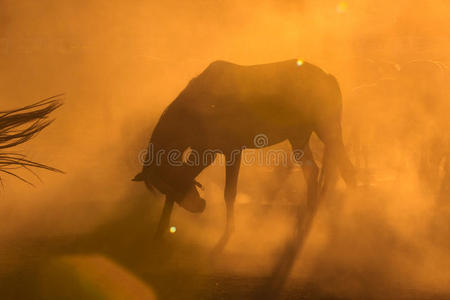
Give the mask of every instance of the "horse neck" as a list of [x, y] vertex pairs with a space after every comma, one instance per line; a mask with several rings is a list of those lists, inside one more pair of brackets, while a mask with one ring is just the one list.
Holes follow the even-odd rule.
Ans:
[[162, 115], [155, 128], [152, 135], [151, 141], [156, 149], [157, 148], [168, 151], [175, 149], [182, 151], [186, 150], [189, 146], [193, 148], [202, 143], [202, 139], [206, 138], [198, 131], [201, 127], [201, 120], [199, 120], [199, 114], [192, 108], [193, 103], [183, 98], [178, 98], [169, 105]]

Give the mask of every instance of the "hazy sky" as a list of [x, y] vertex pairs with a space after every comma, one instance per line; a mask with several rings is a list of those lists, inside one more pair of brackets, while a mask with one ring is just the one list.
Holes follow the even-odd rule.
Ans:
[[[146, 145], [158, 116], [183, 88], [192, 77], [199, 73], [211, 62], [219, 59], [244, 64], [256, 64], [296, 58], [307, 60], [336, 75], [344, 90], [344, 100], [353, 88], [374, 79], [382, 73], [390, 74], [388, 67], [378, 68], [381, 64], [400, 64], [417, 59], [430, 59], [449, 63], [450, 0], [421, 1], [303, 1], [262, 1], [250, 0], [210, 1], [203, 0], [181, 1], [108, 1], [50, 0], [34, 1], [0, 0], [0, 110], [14, 108], [60, 93], [65, 93], [65, 105], [54, 114], [56, 121], [34, 140], [20, 149], [32, 159], [67, 171], [65, 176], [40, 172], [44, 183], [33, 189], [10, 178], [5, 178], [5, 189], [0, 196], [0, 217], [7, 225], [0, 227], [0, 235], [9, 236], [22, 233], [39, 235], [49, 231], [54, 233], [86, 230], [117, 211], [116, 203], [132, 189], [138, 188], [129, 181], [139, 170], [136, 153]], [[350, 217], [354, 211], [365, 214], [373, 208], [386, 225], [403, 237], [411, 237], [410, 229], [416, 217], [429, 207], [407, 188], [403, 195], [411, 195], [408, 210], [412, 211], [412, 217], [402, 217], [401, 199], [389, 202], [382, 208], [372, 201], [362, 209], [357, 202], [346, 203], [344, 217]], [[222, 193], [215, 183], [209, 192], [218, 202]], [[345, 229], [357, 231], [354, 224], [338, 220]], [[411, 186], [415, 179], [405, 178], [404, 186]], [[83, 223], [65, 221], [69, 216]], [[248, 185], [257, 184], [257, 179], [250, 179]], [[375, 68], [366, 60], [376, 60]], [[61, 222], [58, 228], [52, 225], [56, 222]]]

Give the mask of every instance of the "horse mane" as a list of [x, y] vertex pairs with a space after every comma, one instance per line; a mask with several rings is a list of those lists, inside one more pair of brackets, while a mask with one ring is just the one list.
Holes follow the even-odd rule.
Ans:
[[[27, 159], [25, 155], [5, 150], [24, 143], [30, 140], [54, 121], [48, 118], [51, 113], [62, 105], [62, 94], [61, 94], [40, 101], [24, 107], [7, 111], [0, 111], [0, 173], [13, 176], [28, 184], [34, 185], [24, 178], [16, 174], [14, 171], [20, 168], [25, 169], [34, 175], [39, 179], [39, 176], [34, 173], [32, 168], [44, 169], [55, 172], [63, 173], [61, 170], [39, 163]], [[0, 183], [2, 184], [1, 176]]]

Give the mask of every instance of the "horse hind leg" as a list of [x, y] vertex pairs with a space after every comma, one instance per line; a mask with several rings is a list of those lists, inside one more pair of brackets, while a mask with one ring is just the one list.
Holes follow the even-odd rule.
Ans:
[[277, 299], [279, 296], [284, 285], [287, 280], [296, 259], [298, 255], [301, 251], [311, 226], [319, 200], [319, 169], [314, 160], [312, 152], [308, 144], [309, 138], [298, 140], [290, 140], [294, 153], [295, 160], [302, 166], [303, 172], [307, 187], [307, 206], [305, 210], [298, 210], [297, 222], [291, 239], [286, 242], [284, 250], [276, 263], [269, 279], [263, 287], [261, 294], [258, 294], [258, 299], [264, 296], [266, 299]]
[[299, 141], [295, 139], [290, 139], [290, 142], [295, 155], [294, 156], [294, 160], [301, 165], [307, 189], [307, 201], [308, 205], [312, 204], [316, 199], [318, 195], [319, 173], [319, 169], [315, 161], [311, 150], [309, 144], [309, 138]]
[[310, 205], [317, 200], [319, 189], [319, 169], [315, 161], [311, 149], [307, 143], [303, 149], [303, 155], [301, 163], [302, 168], [305, 180], [307, 187], [307, 201], [308, 205]]
[[[335, 183], [335, 173], [339, 171], [347, 186], [352, 187], [356, 187], [356, 171], [348, 156], [343, 143], [340, 123], [332, 122], [316, 129], [316, 132], [318, 136], [324, 144], [325, 146], [321, 180], [323, 185], [322, 189], [330, 189]], [[335, 171], [337, 167], [338, 171]]]

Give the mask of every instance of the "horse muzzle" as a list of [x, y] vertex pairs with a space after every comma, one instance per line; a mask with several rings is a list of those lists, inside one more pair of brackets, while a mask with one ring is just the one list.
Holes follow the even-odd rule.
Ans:
[[202, 197], [201, 199], [200, 195], [195, 186], [192, 186], [181, 198], [179, 201], [176, 201], [179, 205], [188, 211], [192, 213], [199, 213], [203, 212], [206, 206], [206, 202]]

